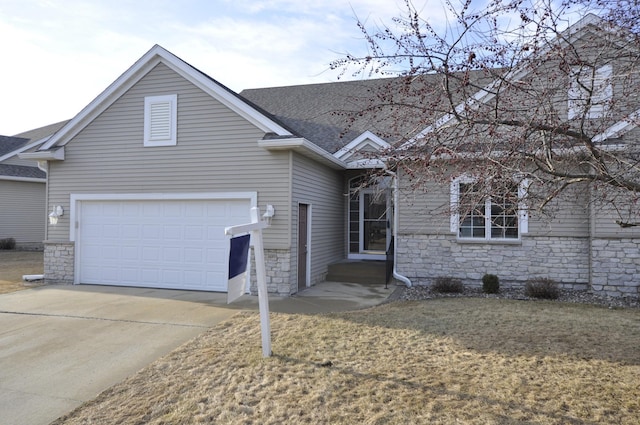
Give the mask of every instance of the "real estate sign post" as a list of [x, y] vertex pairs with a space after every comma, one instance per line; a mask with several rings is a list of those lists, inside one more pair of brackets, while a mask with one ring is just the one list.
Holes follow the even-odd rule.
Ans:
[[[230, 236], [249, 233], [251, 236], [251, 241], [253, 245], [255, 258], [261, 327], [263, 357], [271, 357], [271, 341], [268, 296], [266, 281], [266, 270], [262, 237], [262, 229], [268, 227], [268, 223], [260, 220], [259, 208], [253, 207], [251, 210], [251, 223], [229, 227], [225, 228], [225, 234]], [[231, 243], [230, 256], [233, 255], [239, 256], [246, 255], [244, 262], [244, 272], [241, 271], [242, 265], [241, 258], [230, 258], [229, 264], [230, 266], [229, 274], [230, 282], [229, 291], [235, 294], [228, 294], [228, 303], [230, 303], [239, 297], [237, 293], [240, 286], [240, 295], [244, 293], [246, 274], [248, 259], [248, 243], [245, 248], [246, 239], [233, 238]], [[242, 275], [245, 277], [238, 279], [232, 284], [231, 279]], [[232, 263], [236, 270], [231, 270]]]

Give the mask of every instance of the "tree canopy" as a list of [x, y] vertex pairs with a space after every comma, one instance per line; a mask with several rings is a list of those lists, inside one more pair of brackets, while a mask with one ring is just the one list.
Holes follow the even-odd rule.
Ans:
[[357, 21], [369, 49], [366, 55], [347, 54], [331, 65], [347, 74], [366, 77], [389, 76], [389, 84], [371, 94], [365, 106], [357, 111], [342, 111], [352, 123], [364, 114], [390, 122], [388, 134], [380, 135], [392, 141], [392, 148], [383, 153], [388, 166], [400, 169], [410, 177], [416, 186], [426, 181], [449, 181], [452, 175], [469, 174], [479, 181], [492, 182], [508, 179], [527, 180], [527, 208], [541, 212], [547, 211], [557, 197], [579, 190], [588, 192], [588, 198], [617, 212], [619, 224], [626, 226], [636, 225], [640, 208], [640, 131], [636, 128], [640, 122], [640, 6], [638, 0], [491, 1], [479, 8], [470, 0], [460, 3], [448, 0], [444, 4], [446, 22], [436, 18], [444, 11], [419, 9], [407, 0], [404, 13], [389, 24], [372, 25], [363, 20]]

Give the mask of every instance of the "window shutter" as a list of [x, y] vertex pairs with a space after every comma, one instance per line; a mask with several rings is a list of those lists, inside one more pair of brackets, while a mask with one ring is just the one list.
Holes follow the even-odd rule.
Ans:
[[458, 234], [459, 218], [458, 208], [459, 196], [459, 185], [460, 179], [456, 178], [451, 181], [450, 186], [450, 232]]
[[526, 201], [527, 194], [529, 187], [529, 179], [523, 179], [520, 183], [518, 189], [518, 195], [519, 201], [518, 205], [519, 219], [519, 228], [521, 233], [524, 234], [528, 233], [528, 207]]

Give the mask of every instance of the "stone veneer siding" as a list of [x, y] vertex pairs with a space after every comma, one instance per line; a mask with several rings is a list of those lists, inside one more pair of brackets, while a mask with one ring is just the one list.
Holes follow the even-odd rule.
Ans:
[[592, 272], [591, 281], [593, 291], [605, 293], [610, 296], [640, 296], [640, 241], [636, 239], [592, 239]]
[[[288, 296], [297, 291], [297, 277], [294, 279], [291, 272], [291, 250], [265, 249], [266, 276], [268, 293], [275, 295]], [[252, 251], [251, 256], [251, 280], [250, 291], [252, 295], [257, 295], [257, 277], [255, 265], [255, 260]]]
[[[74, 260], [75, 246], [73, 242], [50, 242], [46, 241], [44, 244], [44, 264], [45, 284], [74, 284]], [[265, 250], [265, 255], [268, 292], [272, 294], [287, 296], [297, 291], [297, 283], [296, 279], [292, 278], [290, 262], [291, 255], [289, 250]], [[255, 263], [252, 258], [251, 286], [250, 289], [252, 294], [257, 294]]]
[[480, 286], [482, 277], [485, 273], [497, 274], [504, 286], [522, 286], [528, 278], [541, 277], [554, 279], [567, 289], [587, 289], [589, 282], [589, 238], [547, 237], [527, 237], [516, 243], [494, 243], [458, 242], [454, 236], [438, 235], [400, 235], [397, 253], [397, 270], [417, 284], [430, 284], [436, 277], [447, 276], [461, 279], [467, 285]]
[[74, 242], [54, 242], [44, 241], [44, 278], [45, 284], [73, 284], [74, 280], [75, 245]]

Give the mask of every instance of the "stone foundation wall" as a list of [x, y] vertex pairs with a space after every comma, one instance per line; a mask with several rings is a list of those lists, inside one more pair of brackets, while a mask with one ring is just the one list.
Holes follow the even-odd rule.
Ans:
[[541, 277], [554, 279], [567, 289], [587, 289], [589, 285], [589, 240], [585, 238], [529, 237], [525, 238], [519, 243], [472, 243], [458, 242], [454, 236], [436, 235], [400, 235], [397, 256], [397, 270], [417, 284], [430, 284], [436, 277], [447, 276], [458, 278], [468, 285], [481, 285], [482, 276], [486, 273], [497, 274], [502, 284], [510, 286], [522, 286], [528, 278]]
[[596, 292], [603, 292], [610, 296], [640, 296], [640, 242], [636, 239], [593, 239], [592, 244], [592, 290]]
[[[291, 268], [291, 254], [290, 250], [265, 249], [266, 276], [268, 292], [275, 295], [288, 296], [297, 291], [297, 277], [292, 275]], [[255, 265], [255, 258], [251, 254], [251, 280], [250, 291], [252, 295], [257, 295], [257, 277]]]
[[74, 265], [75, 261], [74, 254], [75, 250], [74, 246], [74, 242], [54, 242], [44, 241], [44, 280], [45, 284], [73, 284], [74, 280]]

